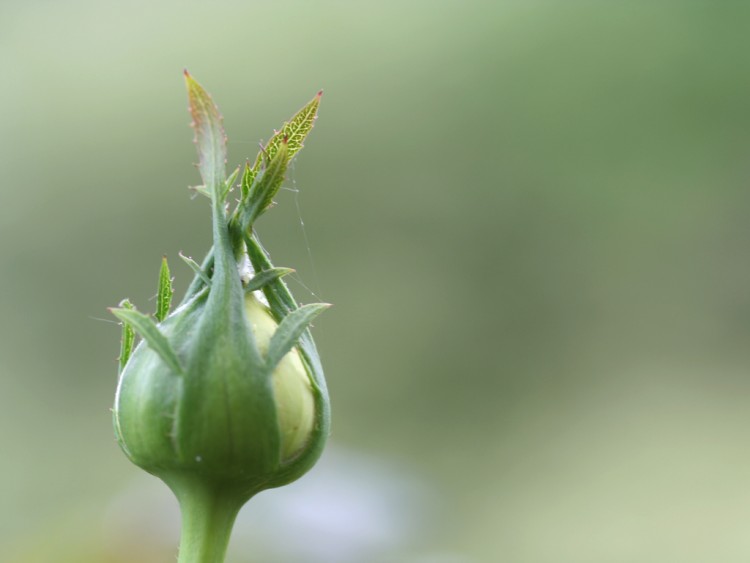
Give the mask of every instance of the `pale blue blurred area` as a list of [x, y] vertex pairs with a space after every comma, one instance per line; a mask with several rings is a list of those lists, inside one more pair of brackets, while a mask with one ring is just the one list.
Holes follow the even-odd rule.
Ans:
[[[0, 562], [162, 562], [175, 556], [175, 507], [165, 487], [130, 465], [114, 443], [110, 419], [120, 332], [105, 310], [126, 296], [148, 311], [162, 254], [169, 256], [180, 294], [191, 274], [176, 258], [179, 250], [199, 259], [209, 246], [209, 209], [185, 188], [198, 182], [181, 74], [185, 66], [212, 92], [225, 117], [232, 165], [254, 156], [261, 141], [323, 87], [320, 118], [273, 209], [258, 228], [277, 265], [297, 268], [296, 296], [306, 303], [320, 298], [336, 305], [315, 323], [334, 408], [332, 451], [309, 476], [285, 490], [265, 492], [242, 512], [228, 562], [495, 563], [743, 562], [750, 559], [750, 409], [750, 165], [750, 5], [739, 2], [449, 2], [230, 2], [4, 1], [0, 9]], [[141, 498], [148, 531], [127, 524], [137, 519]], [[161, 527], [163, 542], [149, 543], [146, 532]]]
[[[428, 488], [409, 468], [332, 446], [326, 452], [317, 466], [305, 479], [279, 490], [261, 494], [239, 515], [228, 559], [239, 562], [264, 561], [268, 562], [305, 561], [312, 563], [371, 562], [408, 557], [410, 562], [422, 556], [434, 557], [427, 532], [437, 523], [436, 513], [426, 514], [425, 507], [448, 509], [429, 496]], [[176, 501], [170, 492], [155, 479], [144, 476], [137, 478], [109, 504], [103, 522], [103, 542], [107, 552], [126, 553], [132, 544], [147, 545], [150, 552], [166, 554], [173, 550], [179, 535], [179, 513]]]

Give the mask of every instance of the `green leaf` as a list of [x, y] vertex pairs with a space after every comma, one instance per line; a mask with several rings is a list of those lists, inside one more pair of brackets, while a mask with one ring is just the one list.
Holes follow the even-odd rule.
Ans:
[[204, 283], [206, 286], [210, 286], [211, 282], [209, 277], [201, 266], [191, 258], [180, 253], [179, 254], [180, 258], [191, 268]]
[[221, 198], [224, 187], [226, 174], [225, 168], [227, 151], [226, 146], [226, 135], [222, 123], [222, 118], [211, 97], [195, 79], [185, 69], [184, 73], [189, 101], [189, 110], [193, 119], [192, 125], [195, 131], [195, 138], [199, 159], [198, 167], [205, 186], [216, 199]]
[[159, 286], [157, 296], [157, 303], [155, 315], [156, 319], [160, 322], [166, 318], [169, 312], [173, 293], [172, 281], [171, 279], [166, 256], [163, 256], [159, 276]]
[[250, 166], [249, 162], [246, 162], [241, 181], [241, 201], [246, 201], [250, 191], [253, 182], [255, 178], [256, 174]]
[[266, 360], [266, 367], [271, 371], [276, 367], [281, 360], [297, 343], [302, 334], [316, 316], [332, 305], [324, 303], [315, 303], [303, 306], [289, 313], [281, 322], [270, 340]]
[[183, 369], [176, 354], [168, 340], [161, 332], [152, 318], [133, 309], [123, 308], [111, 309], [112, 314], [113, 314], [124, 323], [129, 324], [147, 343], [176, 374], [183, 374]]
[[[130, 357], [133, 349], [135, 338], [135, 333], [132, 326], [128, 323], [124, 322], [122, 324], [122, 330], [121, 347], [119, 359], [119, 372], [121, 373]], [[119, 305], [122, 309], [131, 310], [135, 308], [129, 300], [126, 299], [121, 301]]]
[[250, 189], [248, 197], [242, 206], [241, 228], [245, 230], [249, 229], [257, 218], [271, 205], [283, 182], [289, 161], [289, 155], [287, 144], [283, 142], [267, 166], [256, 179]]
[[254, 165], [245, 169], [249, 177], [247, 182], [250, 186], [261, 169], [264, 158], [267, 162], [273, 159], [282, 144], [286, 144], [288, 148], [288, 159], [290, 160], [303, 148], [305, 139], [310, 132], [317, 117], [318, 110], [323, 92], [321, 90], [312, 100], [302, 108], [287, 122], [282, 126], [281, 130], [276, 132], [257, 156]]
[[248, 282], [245, 287], [245, 291], [249, 292], [258, 290], [279, 278], [294, 272], [296, 270], [289, 268], [283, 268], [279, 267], [266, 270], [259, 272], [252, 278]]

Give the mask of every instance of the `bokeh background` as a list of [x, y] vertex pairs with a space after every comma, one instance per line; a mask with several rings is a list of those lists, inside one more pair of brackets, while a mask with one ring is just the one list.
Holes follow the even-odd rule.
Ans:
[[186, 188], [198, 182], [181, 72], [186, 66], [213, 94], [224, 113], [233, 164], [255, 155], [258, 142], [324, 87], [320, 118], [260, 234], [277, 264], [298, 269], [292, 288], [302, 302], [324, 299], [336, 305], [315, 324], [334, 406], [332, 445], [311, 474], [284, 490], [263, 492], [240, 513], [228, 563], [469, 563], [744, 562], [750, 559], [750, 40], [750, 5], [740, 2], [474, 1], [191, 1], [5, 0], [0, 3], [0, 560], [13, 563], [154, 563], [174, 560], [179, 520], [176, 504], [164, 485], [130, 465], [114, 443], [109, 412], [115, 385], [119, 330], [105, 310], [125, 296], [150, 309], [161, 255], [170, 257], [179, 295], [191, 278], [177, 252], [200, 258], [209, 246], [209, 207]]

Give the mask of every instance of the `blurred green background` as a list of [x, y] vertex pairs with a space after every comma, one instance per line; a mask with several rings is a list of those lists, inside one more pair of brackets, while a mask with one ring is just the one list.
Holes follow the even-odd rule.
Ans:
[[0, 560], [9, 562], [148, 563], [174, 560], [179, 514], [167, 488], [129, 464], [114, 442], [110, 420], [120, 331], [105, 310], [126, 296], [148, 310], [162, 253], [171, 259], [179, 295], [191, 276], [177, 258], [179, 250], [199, 260], [210, 244], [209, 207], [185, 188], [198, 182], [181, 72], [185, 66], [212, 92], [225, 117], [232, 163], [241, 163], [293, 112], [324, 87], [320, 118], [273, 210], [258, 227], [277, 265], [295, 267], [300, 273], [292, 288], [303, 302], [320, 298], [336, 305], [315, 323], [335, 410], [331, 448], [310, 475], [284, 490], [263, 493], [242, 511], [228, 563], [462, 563], [743, 562], [750, 559], [750, 188], [750, 5], [741, 2], [451, 1], [184, 1], [4, 0], [0, 8]]

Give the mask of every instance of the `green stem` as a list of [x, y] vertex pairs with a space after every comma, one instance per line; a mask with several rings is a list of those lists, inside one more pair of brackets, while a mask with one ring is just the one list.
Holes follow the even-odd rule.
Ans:
[[236, 493], [210, 487], [194, 481], [189, 487], [180, 487], [178, 496], [182, 518], [182, 527], [178, 563], [223, 563], [233, 525], [242, 503], [238, 503]]
[[231, 286], [236, 277], [239, 284], [237, 273], [236, 265], [232, 251], [224, 203], [216, 194], [212, 202], [212, 209], [213, 253], [214, 259], [212, 281], [212, 285], [219, 283], [225, 283]]

